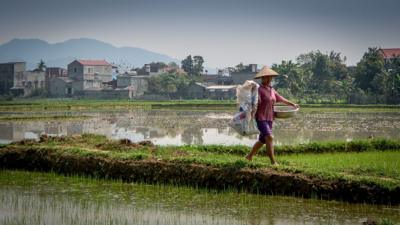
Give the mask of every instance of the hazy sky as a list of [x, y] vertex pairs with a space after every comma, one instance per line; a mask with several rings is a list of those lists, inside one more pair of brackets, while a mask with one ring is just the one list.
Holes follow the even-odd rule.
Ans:
[[64, 41], [71, 38], [87, 37], [104, 41], [119, 47], [124, 46], [139, 47], [165, 54], [181, 60], [188, 54], [203, 56], [206, 61], [206, 66], [213, 68], [235, 65], [240, 62], [271, 65], [282, 60], [293, 59], [300, 54], [319, 49], [323, 52], [334, 50], [348, 57], [348, 65], [354, 65], [369, 46], [387, 47], [400, 47], [400, 1], [396, 0], [276, 0], [219, 0], [171, 0], [59, 0], [0, 0], [0, 45], [14, 38], [39, 38], [52, 43]]

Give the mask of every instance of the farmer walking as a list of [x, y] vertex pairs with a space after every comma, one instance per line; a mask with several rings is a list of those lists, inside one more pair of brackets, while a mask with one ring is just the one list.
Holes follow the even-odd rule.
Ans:
[[289, 101], [280, 95], [279, 95], [277, 91], [272, 88], [271, 83], [272, 79], [278, 75], [278, 73], [268, 67], [264, 66], [256, 75], [253, 79], [261, 79], [261, 84], [258, 90], [258, 106], [256, 111], [251, 113], [256, 120], [258, 129], [260, 132], [258, 140], [254, 145], [250, 153], [245, 158], [251, 162], [252, 158], [265, 143], [266, 145], [267, 154], [271, 161], [271, 165], [278, 165], [275, 159], [274, 155], [273, 138], [272, 131], [274, 116], [274, 104], [277, 102], [281, 102], [287, 105], [299, 108], [297, 104]]

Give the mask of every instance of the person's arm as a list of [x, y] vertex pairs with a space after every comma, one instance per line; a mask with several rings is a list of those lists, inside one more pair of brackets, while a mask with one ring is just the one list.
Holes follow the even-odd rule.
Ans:
[[281, 96], [278, 92], [274, 90], [275, 95], [276, 99], [277, 102], [281, 102], [287, 105], [292, 106], [295, 108], [299, 108], [299, 105], [288, 100]]

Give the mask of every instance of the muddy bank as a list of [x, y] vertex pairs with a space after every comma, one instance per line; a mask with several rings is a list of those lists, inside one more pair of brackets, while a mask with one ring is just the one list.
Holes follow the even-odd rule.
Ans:
[[387, 204], [398, 205], [400, 201], [400, 188], [390, 190], [384, 187], [351, 181], [335, 180], [326, 180], [316, 177], [310, 177], [300, 174], [295, 174], [275, 171], [270, 169], [230, 168], [219, 168], [195, 164], [166, 162], [153, 159], [141, 160], [120, 160], [107, 157], [77, 155], [70, 153], [58, 153], [57, 149], [29, 146], [22, 148], [10, 145], [0, 148], [0, 167], [4, 169], [22, 169], [32, 171], [52, 171], [67, 175], [83, 175], [101, 178], [120, 179], [128, 182], [165, 183], [222, 190], [229, 189], [235, 189], [252, 193], [295, 196], [299, 197], [354, 202], [362, 202], [376, 204]]

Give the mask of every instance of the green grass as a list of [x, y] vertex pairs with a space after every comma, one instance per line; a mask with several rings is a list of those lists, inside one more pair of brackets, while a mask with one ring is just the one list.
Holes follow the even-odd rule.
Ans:
[[336, 153], [314, 154], [299, 154], [287, 155], [278, 157], [282, 165], [282, 169], [290, 171], [296, 170], [308, 174], [319, 175], [327, 177], [331, 176], [340, 178], [345, 177], [358, 180], [378, 180], [387, 181], [388, 184], [395, 184], [399, 185], [400, 181], [400, 151], [396, 150], [383, 152], [379, 151], [366, 152], [358, 153], [354, 152], [348, 153]]
[[237, 169], [244, 168], [258, 169], [262, 168], [275, 170], [279, 172], [301, 173], [310, 176], [315, 176], [327, 179], [341, 179], [379, 184], [391, 188], [400, 187], [400, 145], [398, 140], [362, 140], [353, 142], [317, 143], [294, 146], [283, 146], [276, 149], [277, 159], [281, 165], [277, 167], [272, 167], [268, 159], [263, 152], [254, 157], [252, 162], [245, 160], [244, 156], [251, 150], [247, 147], [239, 146], [164, 146], [166, 147], [132, 144], [109, 140], [104, 136], [88, 134], [77, 137], [46, 137], [41, 143], [32, 141], [24, 141], [0, 146], [0, 155], [2, 149], [11, 148], [23, 150], [28, 149], [43, 152], [50, 152], [58, 154], [69, 154], [81, 157], [98, 157], [121, 160], [154, 160], [177, 163], [194, 164], [224, 168], [233, 168]]
[[[381, 151], [396, 149], [400, 149], [400, 140], [378, 139], [373, 139], [369, 140], [356, 140], [348, 142], [340, 141], [329, 141], [313, 142], [305, 144], [293, 145], [289, 145], [275, 146], [275, 150], [278, 154], [282, 154], [315, 153], [340, 152], [358, 152], [378, 150]], [[176, 146], [158, 147], [160, 148], [171, 149], [169, 148], [177, 149], [177, 148], [188, 151], [193, 151], [210, 152], [224, 154], [231, 154], [242, 155], [246, 154], [250, 151], [250, 147], [241, 145], [224, 146], [218, 145], [186, 145], [182, 146]], [[260, 154], [265, 154], [265, 148], [260, 149]]]

